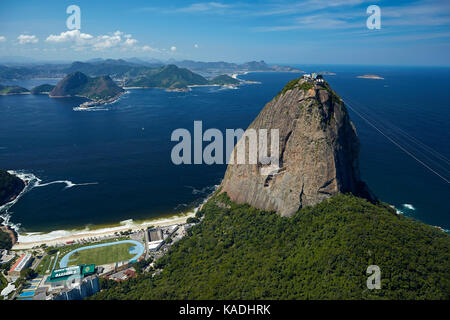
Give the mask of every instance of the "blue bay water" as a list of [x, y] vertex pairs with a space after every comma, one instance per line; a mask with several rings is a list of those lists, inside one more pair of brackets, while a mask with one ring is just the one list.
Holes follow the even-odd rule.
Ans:
[[[21, 95], [17, 96], [0, 96], [0, 168], [29, 172], [42, 179], [41, 184], [54, 181], [66, 180], [76, 184], [95, 183], [67, 188], [65, 184], [53, 184], [33, 189], [22, 197], [9, 211], [12, 223], [20, 223], [23, 231], [45, 231], [78, 227], [93, 224], [108, 224], [130, 219], [140, 220], [181, 212], [199, 203], [219, 183], [226, 169], [225, 165], [173, 165], [169, 156], [175, 143], [170, 141], [171, 132], [178, 128], [186, 128], [192, 132], [194, 120], [203, 120], [203, 129], [247, 128], [267, 102], [277, 94], [288, 81], [301, 75], [286, 73], [252, 73], [241, 77], [262, 83], [242, 86], [237, 90], [222, 90], [216, 87], [195, 88], [189, 92], [167, 92], [156, 89], [132, 90], [117, 102], [98, 111], [73, 111], [83, 100], [79, 98], [51, 99], [46, 96]], [[415, 154], [419, 154], [421, 149], [398, 133], [398, 127], [444, 157], [429, 163], [449, 179], [448, 163], [444, 160], [450, 157], [448, 125], [450, 121], [450, 73], [448, 69], [393, 68], [379, 67], [373, 69], [336, 66], [308, 66], [301, 68], [307, 71], [336, 71], [336, 76], [325, 76], [333, 88], [353, 107], [368, 116], [387, 133], [399, 137], [400, 145], [408, 145]], [[362, 120], [350, 109], [350, 115], [356, 126], [361, 142], [360, 164], [363, 178], [379, 197], [402, 211], [427, 223], [450, 229], [449, 185], [402, 151]], [[385, 80], [356, 79], [356, 75], [372, 73], [382, 76]], [[409, 209], [403, 204], [412, 205], [415, 210]]]

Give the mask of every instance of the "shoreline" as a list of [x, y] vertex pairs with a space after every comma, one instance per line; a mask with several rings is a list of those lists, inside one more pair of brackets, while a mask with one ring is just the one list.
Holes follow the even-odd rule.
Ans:
[[90, 100], [91, 101], [87, 101], [81, 104], [76, 108], [81, 109], [87, 109], [98, 106], [110, 104], [117, 102], [120, 98], [123, 95], [128, 93], [129, 92], [125, 90], [125, 91], [118, 93], [117, 95], [106, 100], [93, 100], [89, 98], [82, 96], [76, 96], [78, 97], [82, 97]]
[[53, 246], [61, 244], [65, 244], [72, 241], [84, 239], [92, 237], [102, 237], [115, 235], [116, 233], [130, 230], [135, 231], [143, 229], [152, 226], [158, 227], [175, 225], [176, 224], [184, 224], [189, 217], [193, 217], [199, 208], [195, 208], [193, 211], [183, 215], [175, 215], [171, 217], [154, 218], [140, 223], [135, 222], [131, 219], [120, 222], [121, 225], [113, 227], [108, 227], [90, 230], [88, 227], [82, 230], [57, 230], [45, 233], [46, 232], [33, 232], [22, 234], [18, 233], [18, 240], [11, 250], [18, 250], [31, 249], [37, 246], [44, 244], [48, 246]]
[[[66, 230], [62, 229], [45, 232], [28, 232], [20, 233], [19, 226], [10, 222], [10, 216], [5, 214], [3, 224], [12, 229], [17, 233], [17, 241], [12, 248], [12, 250], [20, 250], [29, 249], [44, 244], [48, 246], [52, 246], [72, 241], [94, 237], [101, 237], [114, 235], [118, 232], [131, 230], [134, 231], [143, 229], [151, 226], [160, 227], [186, 223], [187, 219], [194, 216], [216, 191], [218, 187], [218, 184], [211, 193], [206, 196], [199, 205], [185, 212], [180, 212], [169, 215], [155, 217], [143, 220], [134, 221], [133, 219], [124, 220], [117, 223], [92, 225], [87, 226], [82, 229], [77, 228]], [[19, 174], [14, 171], [7, 171], [13, 174], [24, 182], [26, 186], [18, 196], [13, 200], [1, 206], [0, 208], [11, 208], [20, 198], [31, 187], [30, 183], [34, 178], [26, 174]]]

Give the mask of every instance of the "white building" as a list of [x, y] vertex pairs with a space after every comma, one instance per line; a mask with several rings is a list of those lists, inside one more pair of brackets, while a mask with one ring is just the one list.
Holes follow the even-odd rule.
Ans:
[[16, 290], [15, 285], [12, 283], [8, 283], [8, 284], [1, 292], [1, 294], [4, 298], [6, 301], [6, 298], [8, 295]]
[[157, 240], [159, 241], [155, 241], [149, 242], [148, 247], [149, 251], [158, 251], [164, 243], [164, 240]]

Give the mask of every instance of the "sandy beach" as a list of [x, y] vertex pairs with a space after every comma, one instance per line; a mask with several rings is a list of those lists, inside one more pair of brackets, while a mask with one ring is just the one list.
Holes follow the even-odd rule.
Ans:
[[177, 216], [146, 221], [141, 223], [135, 223], [131, 220], [124, 221], [120, 226], [101, 229], [89, 230], [73, 230], [75, 231], [63, 230], [54, 231], [47, 233], [37, 233], [19, 234], [18, 242], [13, 246], [12, 250], [18, 250], [29, 249], [44, 244], [48, 246], [54, 246], [60, 244], [64, 244], [67, 242], [95, 237], [100, 237], [111, 236], [118, 232], [130, 230], [134, 231], [146, 228], [150, 226], [168, 226], [178, 224], [182, 224], [186, 222], [187, 218], [195, 216], [196, 210], [194, 211], [182, 216]]

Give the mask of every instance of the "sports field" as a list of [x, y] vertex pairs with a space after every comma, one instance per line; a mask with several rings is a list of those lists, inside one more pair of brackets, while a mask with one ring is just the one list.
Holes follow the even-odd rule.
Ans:
[[136, 241], [128, 240], [121, 241], [96, 245], [79, 248], [72, 251], [65, 256], [63, 258], [60, 263], [60, 267], [87, 264], [92, 264], [99, 265], [112, 263], [134, 259], [136, 259], [143, 254], [144, 248], [142, 244]]

